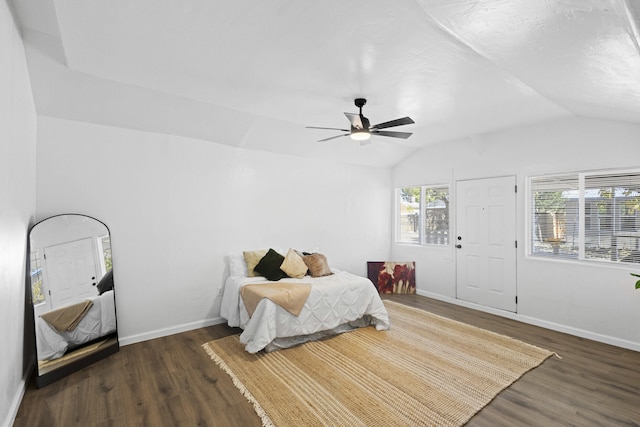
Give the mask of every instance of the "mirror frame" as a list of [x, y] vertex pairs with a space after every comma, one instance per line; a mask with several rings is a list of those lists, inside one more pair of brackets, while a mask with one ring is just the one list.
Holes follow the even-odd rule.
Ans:
[[[115, 331], [68, 350], [61, 358], [67, 358], [57, 363], [53, 367], [40, 369], [37, 350], [37, 338], [36, 311], [33, 304], [32, 272], [31, 268], [32, 234], [35, 228], [46, 221], [67, 216], [81, 217], [95, 221], [105, 228], [110, 238], [111, 234], [108, 226], [101, 221], [93, 217], [85, 215], [72, 213], [55, 215], [44, 219], [32, 225], [29, 230], [27, 242], [27, 257], [26, 264], [28, 287], [27, 294], [29, 298], [28, 304], [31, 308], [26, 314], [30, 320], [26, 319], [33, 329], [33, 349], [35, 353], [35, 382], [37, 387], [41, 388], [113, 354], [119, 351], [117, 320], [117, 312], [115, 298], [115, 279], [113, 284], [114, 300]], [[87, 351], [86, 348], [99, 342], [103, 342], [97, 348]], [[112, 262], [112, 273], [113, 271], [113, 260]]]

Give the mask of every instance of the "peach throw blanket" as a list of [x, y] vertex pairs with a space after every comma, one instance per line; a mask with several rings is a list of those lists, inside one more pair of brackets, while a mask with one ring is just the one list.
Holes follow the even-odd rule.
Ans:
[[87, 300], [82, 302], [57, 309], [41, 315], [44, 320], [60, 332], [70, 331], [74, 329], [86, 314], [94, 303], [90, 300]]
[[248, 284], [243, 286], [240, 291], [245, 307], [250, 317], [251, 317], [261, 299], [267, 298], [283, 308], [295, 316], [299, 315], [311, 291], [311, 285], [302, 283], [270, 283], [268, 284]]

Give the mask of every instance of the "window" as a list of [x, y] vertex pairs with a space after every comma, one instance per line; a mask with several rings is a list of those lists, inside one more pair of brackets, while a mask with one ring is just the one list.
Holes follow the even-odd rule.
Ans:
[[531, 213], [531, 254], [537, 256], [618, 262], [640, 263], [640, 220], [640, 172], [579, 173], [547, 177], [532, 177], [530, 181]]
[[397, 189], [397, 226], [396, 241], [400, 243], [448, 245], [449, 241], [449, 186], [433, 186], [407, 187]]
[[42, 271], [40, 254], [38, 250], [32, 250], [30, 257], [31, 277], [32, 295], [33, 301], [31, 302], [35, 305], [43, 304], [46, 300], [45, 292], [43, 288], [43, 273]]
[[565, 257], [576, 258], [578, 254], [578, 226], [579, 222], [578, 207], [578, 188], [579, 182], [577, 174], [560, 176], [537, 178], [532, 178], [530, 189], [532, 197], [531, 229], [532, 254], [539, 255], [553, 255], [559, 257]]
[[106, 274], [108, 272], [112, 269], [111, 246], [110, 241], [110, 236], [106, 235], [98, 238], [98, 246], [101, 253], [101, 264], [102, 274]]

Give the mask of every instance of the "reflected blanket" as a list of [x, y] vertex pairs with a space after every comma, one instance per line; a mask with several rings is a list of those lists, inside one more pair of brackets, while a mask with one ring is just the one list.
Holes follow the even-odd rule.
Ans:
[[304, 283], [279, 283], [259, 284], [249, 284], [242, 287], [240, 293], [249, 316], [252, 316], [260, 300], [266, 297], [295, 316], [299, 316], [311, 291], [311, 285]]
[[86, 314], [93, 304], [92, 300], [86, 300], [82, 302], [57, 309], [41, 315], [43, 319], [57, 330], [61, 332], [70, 331], [75, 328]]

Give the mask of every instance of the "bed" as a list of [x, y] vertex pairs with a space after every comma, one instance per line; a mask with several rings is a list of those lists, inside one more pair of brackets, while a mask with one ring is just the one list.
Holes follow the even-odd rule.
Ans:
[[[246, 351], [253, 353], [263, 350], [272, 351], [343, 332], [359, 327], [373, 325], [378, 330], [388, 330], [390, 325], [388, 314], [373, 283], [369, 279], [335, 269], [327, 270], [323, 275], [314, 277], [309, 274], [285, 277], [275, 280], [271, 277], [255, 276], [250, 275], [251, 266], [247, 267], [243, 257], [230, 254], [230, 276], [225, 280], [220, 313], [230, 326], [244, 329], [239, 339], [245, 346]], [[243, 286], [259, 284], [267, 285], [281, 282], [292, 284], [310, 284], [311, 289], [302, 308], [297, 316], [288, 311], [268, 298], [260, 299], [250, 316], [241, 294]]]
[[59, 331], [40, 316], [37, 317], [36, 324], [37, 331], [36, 335], [38, 360], [43, 361], [56, 359], [61, 357], [70, 349], [108, 335], [116, 331], [115, 303], [113, 290], [109, 290], [99, 295], [88, 299], [92, 303], [74, 328], [69, 331]]

